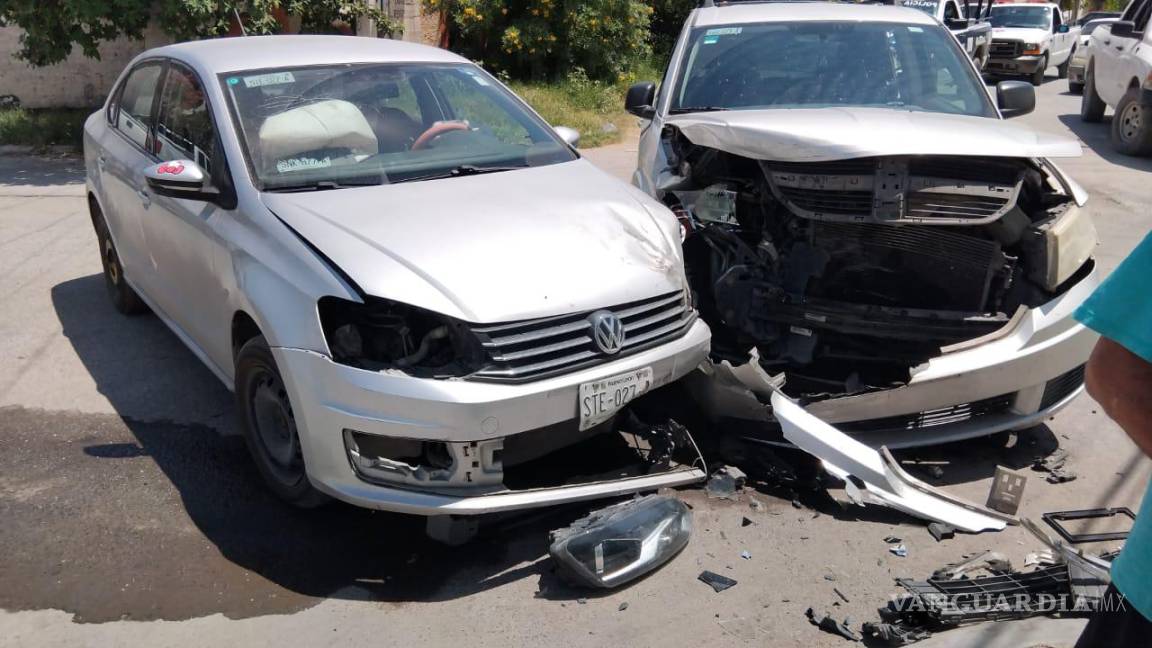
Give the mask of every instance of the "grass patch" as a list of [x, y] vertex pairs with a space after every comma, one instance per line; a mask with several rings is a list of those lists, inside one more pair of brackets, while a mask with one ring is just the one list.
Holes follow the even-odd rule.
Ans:
[[634, 79], [657, 79], [659, 75], [646, 67], [616, 84], [611, 84], [589, 80], [581, 70], [576, 70], [564, 80], [545, 82], [510, 82], [510, 87], [530, 104], [546, 121], [555, 126], [567, 126], [575, 129], [581, 133], [580, 148], [590, 148], [618, 142], [635, 118], [624, 111], [623, 106], [626, 89]]
[[83, 124], [92, 109], [51, 109], [35, 110], [19, 108], [0, 109], [0, 145], [25, 145], [41, 148], [56, 145], [70, 145], [78, 151], [82, 149], [82, 134]]

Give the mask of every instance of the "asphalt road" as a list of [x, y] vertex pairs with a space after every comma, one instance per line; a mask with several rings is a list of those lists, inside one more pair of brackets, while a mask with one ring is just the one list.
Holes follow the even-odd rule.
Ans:
[[[1020, 563], [1038, 545], [1020, 528], [935, 543], [920, 522], [882, 509], [843, 507], [816, 498], [800, 510], [773, 494], [744, 494], [740, 501], [706, 500], [698, 490], [684, 493], [695, 508], [696, 533], [684, 553], [658, 572], [621, 591], [597, 595], [570, 589], [555, 579], [546, 556], [547, 531], [576, 514], [569, 509], [495, 529], [467, 548], [449, 549], [425, 541], [420, 520], [337, 505], [318, 512], [297, 512], [275, 502], [261, 487], [234, 427], [230, 395], [154, 317], [122, 318], [107, 304], [77, 160], [0, 157], [0, 496], [0, 646], [111, 645], [187, 646], [192, 645], [556, 645], [730, 645], [837, 646], [844, 640], [819, 632], [803, 618], [807, 606], [828, 607], [857, 621], [868, 620], [895, 590], [892, 577], [922, 577], [971, 550], [994, 548]], [[1022, 513], [1138, 503], [1151, 466], [1088, 397], [1082, 397], [1053, 420], [1006, 443], [976, 442], [900, 455], [914, 473], [933, 463], [944, 470], [937, 483], [958, 494], [983, 502], [996, 463], [1024, 469], [1032, 457], [1058, 445], [1068, 450], [1078, 481], [1051, 486], [1036, 472], [1027, 487]], [[1066, 84], [1052, 77], [1040, 90], [1037, 112], [1021, 119], [1039, 129], [1081, 138], [1085, 155], [1061, 164], [1090, 191], [1101, 242], [1097, 258], [1108, 271], [1152, 228], [1152, 160], [1121, 157], [1109, 149], [1106, 125], [1080, 124], [1077, 97], [1066, 94]], [[634, 141], [587, 153], [595, 162], [626, 178], [635, 159]], [[695, 578], [705, 568], [738, 579], [737, 586], [718, 595]], [[882, 539], [900, 535], [910, 551], [907, 559], [891, 555]], [[1073, 621], [1055, 632], [1071, 641], [1077, 626]], [[750, 496], [763, 504], [761, 511], [749, 507]]]

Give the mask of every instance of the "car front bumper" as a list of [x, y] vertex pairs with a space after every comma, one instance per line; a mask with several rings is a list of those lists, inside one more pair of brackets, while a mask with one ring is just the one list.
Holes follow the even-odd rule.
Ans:
[[956, 441], [1036, 425], [1071, 402], [1083, 390], [1083, 368], [1099, 336], [1072, 318], [1073, 312], [1096, 288], [1098, 280], [1096, 269], [1051, 302], [1025, 311], [1002, 329], [985, 338], [962, 344], [917, 368], [907, 385], [879, 392], [826, 400], [808, 406], [808, 411], [873, 447], [903, 448]]
[[367, 482], [352, 466], [345, 430], [391, 438], [441, 442], [480, 449], [512, 436], [572, 420], [576, 417], [579, 385], [650, 366], [653, 372], [652, 390], [671, 383], [696, 368], [707, 356], [711, 337], [707, 325], [698, 319], [683, 336], [654, 348], [593, 367], [560, 376], [519, 384], [414, 378], [399, 372], [369, 371], [338, 364], [323, 354], [299, 349], [277, 347], [272, 350], [289, 393], [309, 477], [315, 487], [333, 497], [363, 507], [425, 515], [462, 515], [498, 512], [615, 495], [691, 483], [706, 476], [698, 468], [573, 485], [517, 490], [502, 489], [499, 476], [486, 475], [485, 487], [477, 489], [460, 470], [459, 477], [424, 488], [413, 484], [393, 486]]
[[1040, 56], [1022, 56], [1010, 59], [1002, 58], [990, 58], [985, 67], [985, 71], [990, 73], [1007, 74], [1032, 74], [1039, 68], [1044, 59]]

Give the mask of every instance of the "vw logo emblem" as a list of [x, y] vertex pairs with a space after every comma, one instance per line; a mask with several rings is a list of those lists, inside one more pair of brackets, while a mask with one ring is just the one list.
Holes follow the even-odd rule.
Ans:
[[623, 346], [625, 335], [623, 323], [611, 311], [601, 310], [590, 315], [588, 319], [592, 329], [592, 339], [598, 349], [604, 354], [611, 355], [618, 353]]

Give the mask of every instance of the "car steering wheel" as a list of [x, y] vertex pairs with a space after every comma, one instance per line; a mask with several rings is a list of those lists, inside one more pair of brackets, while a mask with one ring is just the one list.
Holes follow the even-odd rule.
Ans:
[[448, 132], [463, 130], [468, 130], [470, 127], [468, 122], [463, 120], [458, 120], [454, 121], [439, 121], [435, 122], [427, 129], [417, 137], [411, 146], [409, 150], [420, 150], [425, 148], [436, 138]]

